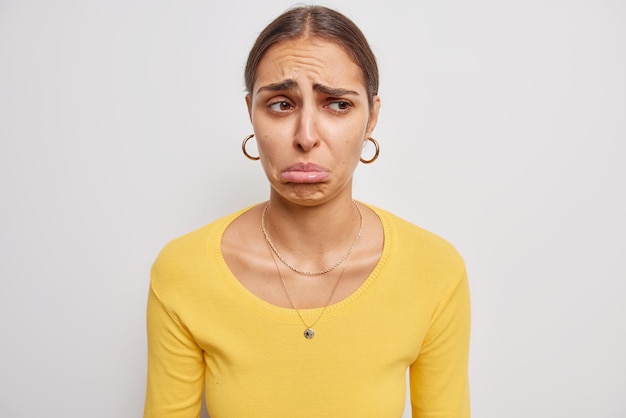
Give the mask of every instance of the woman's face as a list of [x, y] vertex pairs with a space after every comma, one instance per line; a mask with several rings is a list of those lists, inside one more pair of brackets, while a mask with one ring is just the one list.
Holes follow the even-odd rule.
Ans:
[[370, 110], [367, 92], [360, 68], [343, 49], [334, 43], [315, 38], [308, 38], [282, 42], [270, 48], [259, 64], [253, 89], [246, 99], [263, 167], [275, 194], [293, 203], [308, 205], [323, 203], [339, 196], [351, 197], [352, 176], [360, 157], [363, 145], [375, 127], [380, 105], [379, 97], [375, 97], [373, 105]]

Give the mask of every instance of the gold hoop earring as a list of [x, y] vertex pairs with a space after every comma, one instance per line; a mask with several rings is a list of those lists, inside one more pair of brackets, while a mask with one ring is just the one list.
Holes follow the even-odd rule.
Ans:
[[368, 160], [364, 160], [361, 156], [360, 161], [365, 164], [369, 164], [372, 163], [378, 158], [380, 149], [379, 146], [378, 142], [373, 138], [368, 136], [367, 140], [373, 143], [375, 148], [375, 152], [373, 156], [373, 157]]
[[246, 149], [247, 142], [255, 136], [256, 135], [252, 134], [244, 138], [243, 142], [242, 143], [242, 150], [244, 154], [247, 158], [251, 160], [256, 161], [260, 159], [260, 155], [255, 157], [249, 154]]

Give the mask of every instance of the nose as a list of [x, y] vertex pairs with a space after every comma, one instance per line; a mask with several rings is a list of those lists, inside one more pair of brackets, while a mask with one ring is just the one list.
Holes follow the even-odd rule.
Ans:
[[309, 152], [320, 144], [320, 138], [318, 128], [318, 118], [314, 109], [309, 108], [307, 109], [303, 109], [298, 118], [296, 130], [294, 138], [294, 146], [305, 152]]

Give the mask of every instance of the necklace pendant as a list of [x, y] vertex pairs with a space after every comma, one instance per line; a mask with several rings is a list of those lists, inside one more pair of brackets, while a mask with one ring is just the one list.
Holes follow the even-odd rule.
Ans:
[[307, 328], [304, 332], [304, 337], [307, 339], [311, 339], [314, 337], [315, 333], [313, 329], [309, 328]]

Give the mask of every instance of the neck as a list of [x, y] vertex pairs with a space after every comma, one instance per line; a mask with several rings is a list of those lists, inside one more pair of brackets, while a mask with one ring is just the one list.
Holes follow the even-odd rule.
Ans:
[[276, 249], [286, 261], [303, 270], [312, 271], [318, 271], [333, 265], [349, 250], [359, 232], [361, 222], [359, 213], [350, 197], [343, 200], [337, 199], [331, 202], [310, 206], [295, 205], [280, 199], [275, 198], [270, 200], [265, 216], [265, 224], [266, 230]]

